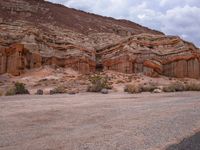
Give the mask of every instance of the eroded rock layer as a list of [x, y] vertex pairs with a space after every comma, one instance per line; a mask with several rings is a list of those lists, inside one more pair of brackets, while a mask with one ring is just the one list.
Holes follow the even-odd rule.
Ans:
[[178, 37], [170, 36], [155, 35], [141, 34], [142, 35], [137, 35], [129, 38], [116, 45], [112, 46], [112, 47], [99, 50], [97, 54], [101, 59], [100, 64], [104, 65], [104, 69], [113, 70], [126, 73], [143, 73], [147, 75], [153, 76], [158, 74], [173, 77], [177, 77], [181, 78], [183, 77], [200, 78], [200, 53], [199, 49], [192, 44], [184, 41]]
[[0, 7], [0, 74], [9, 73], [13, 75], [20, 75], [30, 69], [37, 68], [46, 65], [52, 65], [60, 67], [72, 68], [84, 74], [90, 73], [103, 70], [113, 70], [125, 73], [143, 73], [147, 75], [154, 76], [159, 74], [174, 77], [184, 77], [199, 78], [200, 74], [199, 53], [199, 49], [192, 44], [184, 41], [178, 37], [166, 36], [162, 33], [139, 25], [129, 21], [115, 19], [87, 13], [55, 4], [50, 3], [43, 0], [1, 0]]

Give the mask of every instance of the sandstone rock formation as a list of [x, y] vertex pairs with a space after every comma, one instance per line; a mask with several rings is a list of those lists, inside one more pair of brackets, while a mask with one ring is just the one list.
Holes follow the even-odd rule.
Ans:
[[155, 35], [141, 34], [139, 35], [133, 36], [122, 42], [121, 43], [108, 48], [102, 49], [97, 51], [97, 55], [102, 58], [100, 62], [104, 68], [104, 69], [117, 71], [127, 73], [143, 73], [150, 76], [153, 76], [157, 74], [173, 77], [184, 78], [182, 77], [199, 78], [200, 76], [200, 51], [193, 44], [183, 41], [179, 37], [171, 36]]
[[40, 67], [46, 65], [52, 65], [60, 67], [69, 67], [82, 73], [86, 74], [97, 71], [106, 70], [113, 70], [125, 73], [143, 73], [150, 76], [163, 75], [174, 77], [187, 77], [196, 78], [200, 77], [200, 66], [199, 62], [200, 54], [199, 49], [192, 44], [184, 41], [178, 37], [166, 36], [162, 33], [139, 25], [129, 21], [110, 18], [87, 13], [73, 9], [67, 8], [61, 5], [55, 4], [41, 0], [1, 0], [0, 7], [0, 74], [7, 73], [18, 76], [27, 70]]

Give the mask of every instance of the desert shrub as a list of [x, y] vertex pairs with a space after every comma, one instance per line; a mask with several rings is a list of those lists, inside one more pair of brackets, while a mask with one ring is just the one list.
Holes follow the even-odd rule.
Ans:
[[91, 76], [89, 79], [89, 80], [91, 83], [91, 85], [89, 86], [87, 91], [90, 92], [101, 92], [102, 89], [109, 89], [113, 88], [109, 85], [108, 80], [106, 77], [102, 77], [98, 75], [94, 75], [96, 76]]
[[141, 85], [142, 84], [130, 84], [125, 86], [124, 91], [129, 93], [133, 93], [148, 92], [153, 92], [154, 90], [159, 88], [157, 83], [151, 82]]
[[145, 92], [152, 92], [156, 89], [158, 89], [158, 84], [157, 84], [153, 82], [149, 82], [149, 83], [142, 85], [142, 91]]
[[186, 90], [189, 91], [200, 91], [200, 83], [188, 82], [190, 83], [186, 83]]
[[67, 93], [67, 92], [64, 86], [59, 86], [51, 90], [50, 91], [50, 95], [57, 94], [62, 94]]
[[44, 94], [43, 90], [39, 89], [38, 89], [36, 93], [36, 95], [43, 95]]
[[9, 89], [7, 91], [5, 95], [8, 96], [16, 95], [23, 94], [30, 94], [28, 90], [26, 89], [25, 84], [21, 83], [17, 83], [19, 82], [15, 83], [15, 85]]
[[185, 91], [186, 89], [186, 87], [184, 83], [180, 82], [176, 82], [172, 85], [174, 86], [176, 91]]
[[142, 91], [142, 86], [137, 84], [128, 84], [130, 85], [126, 85], [124, 89], [125, 92], [132, 93], [132, 94], [135, 93], [141, 93]]
[[16, 95], [21, 94], [30, 94], [28, 90], [26, 89], [25, 84], [21, 83], [17, 83], [19, 82], [15, 83], [15, 85], [14, 90], [15, 88], [15, 93]]
[[3, 93], [0, 89], [0, 96], [3, 96]]
[[169, 86], [165, 86], [163, 89], [164, 92], [176, 92], [175, 88], [173, 87], [175, 86], [167, 85]]
[[16, 88], [12, 87], [7, 90], [5, 95], [7, 96], [11, 96], [16, 95], [15, 89]]
[[177, 82], [172, 83], [164, 87], [163, 90], [165, 92], [174, 92], [185, 91], [186, 89], [186, 85], [184, 83], [180, 82], [177, 81]]

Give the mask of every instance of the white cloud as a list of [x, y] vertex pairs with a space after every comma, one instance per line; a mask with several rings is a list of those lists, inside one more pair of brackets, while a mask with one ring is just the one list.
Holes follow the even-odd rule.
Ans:
[[167, 11], [165, 15], [163, 15], [162, 22], [161, 30], [168, 34], [174, 34], [179, 35], [183, 38], [185, 39], [193, 42], [200, 46], [200, 29], [199, 31], [200, 23], [200, 8], [193, 6], [186, 5], [183, 7], [177, 7], [173, 9]]

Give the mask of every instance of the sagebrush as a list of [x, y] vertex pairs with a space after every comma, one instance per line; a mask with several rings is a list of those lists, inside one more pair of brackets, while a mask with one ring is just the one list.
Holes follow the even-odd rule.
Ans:
[[109, 85], [108, 79], [107, 77], [103, 77], [99, 75], [93, 75], [95, 76], [91, 76], [89, 79], [89, 80], [91, 83], [91, 84], [88, 88], [88, 92], [99, 92], [103, 89], [109, 89], [113, 88]]
[[50, 90], [50, 93], [51, 95], [56, 94], [62, 94], [67, 93], [67, 91], [65, 87], [61, 85], [62, 86], [55, 87], [54, 89]]
[[128, 84], [127, 86], [126, 84], [124, 91], [129, 93], [133, 93], [131, 94], [136, 93], [141, 93], [142, 91], [142, 86], [137, 84]]

